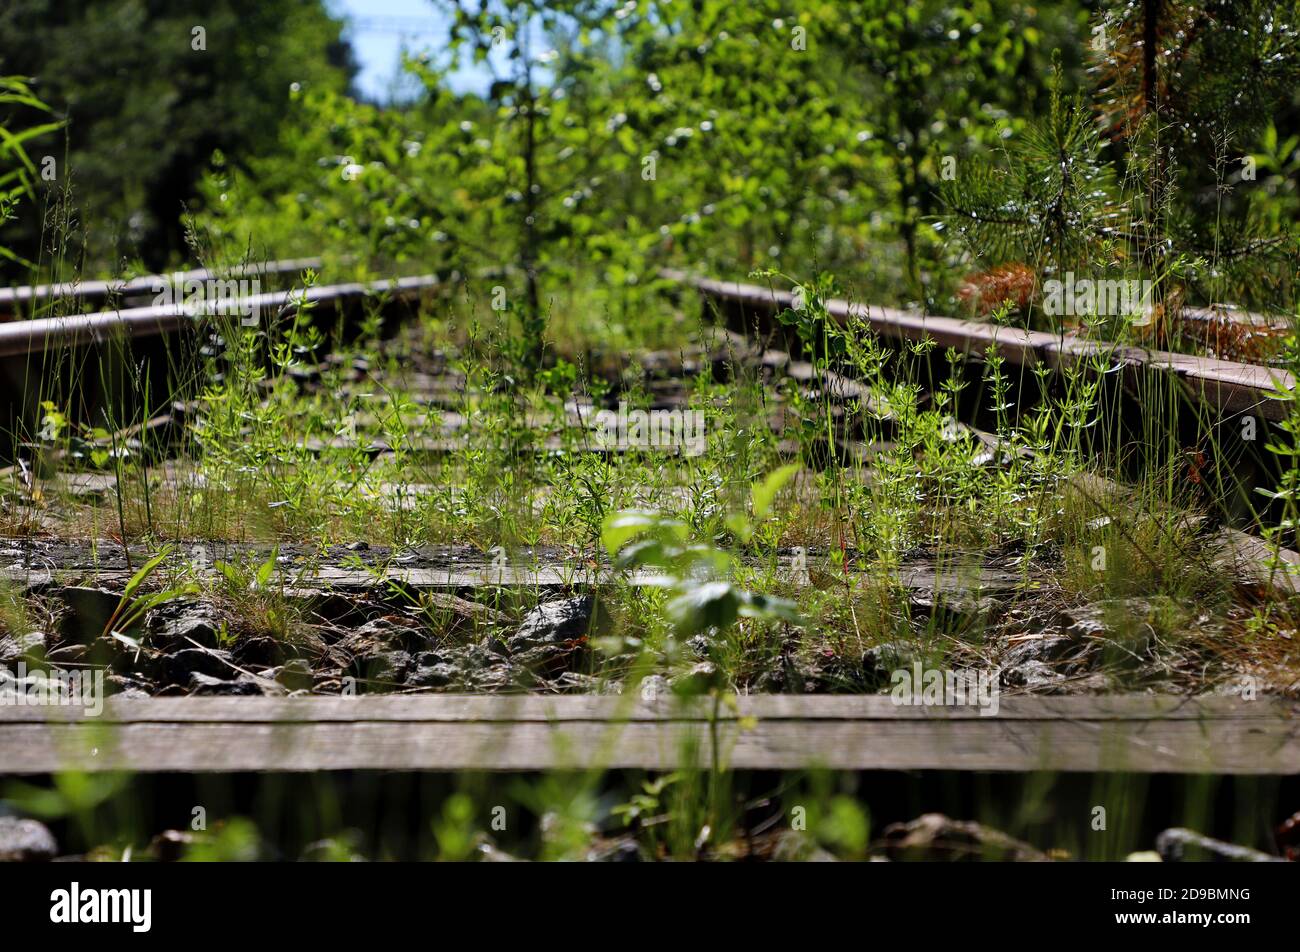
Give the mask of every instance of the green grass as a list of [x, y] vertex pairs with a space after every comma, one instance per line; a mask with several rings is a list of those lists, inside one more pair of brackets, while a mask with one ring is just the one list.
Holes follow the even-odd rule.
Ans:
[[[707, 654], [727, 690], [803, 689], [801, 669], [817, 690], [877, 690], [855, 660], [874, 646], [912, 640], [926, 656], [946, 664], [991, 663], [991, 650], [1027, 629], [1062, 627], [1061, 612], [1094, 606], [1116, 632], [1142, 625], [1157, 630], [1163, 655], [1138, 671], [1106, 655], [1113, 690], [1142, 687], [1153, 667], [1176, 673], [1160, 682], [1170, 691], [1206, 692], [1242, 673], [1240, 651], [1224, 657], [1224, 631], [1238, 631], [1242, 618], [1291, 618], [1294, 607], [1277, 592], [1260, 592], [1222, 569], [1213, 527], [1221, 514], [1205, 501], [1233, 457], [1212, 445], [1209, 464], [1192, 484], [1179, 437], [1180, 414], [1205, 414], [1158, 381], [1119, 401], [1105, 395], [1110, 359], [1104, 352], [1050, 380], [1045, 370], [1012, 372], [991, 352], [980, 362], [922, 341], [888, 349], [861, 320], [840, 327], [826, 315], [822, 286], [807, 286], [801, 320], [819, 349], [814, 361], [868, 384], [872, 399], [841, 405], [788, 379], [766, 381], [757, 364], [727, 350], [705, 310], [679, 312], [666, 323], [690, 331], [665, 350], [656, 324], [619, 360], [577, 330], [544, 371], [531, 378], [512, 355], [513, 317], [456, 291], [403, 327], [385, 328], [377, 308], [368, 310], [351, 341], [312, 322], [310, 308], [279, 315], [255, 331], [227, 321], [211, 328], [225, 346], [174, 351], [171, 369], [192, 409], [165, 455], [120, 436], [125, 419], [94, 428], [73, 423], [76, 408], [48, 400], [40, 442], [46, 469], [33, 489], [14, 481], [6, 510], [10, 533], [30, 532], [35, 520], [68, 536], [145, 547], [228, 542], [305, 545], [310, 551], [358, 541], [402, 551], [427, 545], [453, 545], [508, 554], [545, 545], [575, 568], [605, 560], [601, 532], [615, 513], [632, 509], [672, 514], [687, 541], [724, 555], [737, 590], [793, 602], [799, 615], [732, 618]], [[705, 416], [707, 444], [697, 457], [642, 450], [590, 453], [593, 437], [565, 403], [607, 399], [649, 409], [664, 385]], [[310, 621], [273, 587], [232, 580], [258, 571], [253, 563], [228, 565], [201, 584], [235, 631], [310, 645]], [[602, 595], [623, 636], [650, 660], [631, 667], [681, 676], [700, 660], [675, 640], [668, 593], [612, 583]], [[56, 474], [97, 471], [116, 478], [89, 499], [61, 496]], [[759, 513], [752, 499], [755, 485], [793, 459], [800, 471]], [[920, 569], [956, 580], [957, 589], [936, 595], [907, 590], [905, 578]], [[620, 682], [630, 669], [626, 650], [594, 660], [591, 674]], [[870, 457], [829, 460], [826, 449], [845, 433], [874, 450]], [[990, 567], [1017, 581], [982, 603], [976, 583]], [[1269, 659], [1268, 688], [1293, 691], [1296, 678]], [[807, 581], [792, 576], [788, 562], [797, 546], [808, 550]], [[990, 436], [983, 441], [956, 419], [987, 420]], [[1205, 655], [1215, 663], [1195, 675], [1185, 659]], [[670, 369], [648, 374], [641, 354]], [[531, 605], [510, 597], [511, 618]], [[1184, 607], [1163, 612], [1134, 599]], [[1134, 407], [1152, 411], [1133, 426]], [[142, 420], [154, 413], [146, 390]], [[477, 596], [500, 605], [500, 592]]]

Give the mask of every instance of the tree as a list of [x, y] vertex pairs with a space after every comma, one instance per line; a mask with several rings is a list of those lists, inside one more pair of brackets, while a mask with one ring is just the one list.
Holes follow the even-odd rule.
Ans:
[[[1294, 3], [1131, 2], [1098, 12], [1089, 36], [1095, 88], [1068, 94], [1058, 70], [1051, 110], [1008, 143], [1004, 161], [987, 160], [941, 189], [952, 234], [962, 239], [979, 269], [970, 282], [977, 291], [1006, 289], [1008, 274], [1027, 268], [1029, 290], [1074, 271], [1090, 281], [1101, 278], [1145, 280], [1153, 289], [1151, 314], [1086, 316], [1136, 318], [1143, 335], [1165, 345], [1179, 332], [1178, 314], [1185, 299], [1293, 310], [1297, 246], [1293, 223], [1281, 215], [1287, 188], [1279, 174], [1272, 186], [1256, 187], [1258, 165], [1278, 172], [1293, 161], [1299, 139], [1282, 143], [1276, 129], [1292, 105], [1293, 85], [1300, 76], [1300, 16]], [[1115, 335], [1126, 332], [1127, 321], [1103, 321]], [[1018, 304], [1029, 298], [1021, 281]]]
[[1295, 119], [1295, 89], [1300, 83], [1300, 10], [1294, 0], [1128, 0], [1106, 6], [1095, 18], [1092, 47], [1099, 113], [1130, 181], [1137, 181], [1133, 240], [1146, 267], [1156, 273], [1178, 254], [1204, 262], [1184, 277], [1197, 296], [1290, 309], [1296, 246], [1290, 228], [1267, 211], [1276, 196], [1255, 185], [1259, 160], [1280, 169], [1296, 148], [1279, 150], [1277, 130]]
[[[149, 267], [162, 267], [184, 253], [181, 214], [215, 148], [239, 159], [272, 148], [292, 82], [343, 91], [353, 72], [350, 48], [340, 39], [341, 23], [330, 18], [321, 3], [296, 0], [217, 0], [199, 9], [176, 0], [8, 0], [0, 9], [0, 71], [34, 77], [34, 88], [68, 124], [66, 154], [49, 139], [44, 144], [58, 159], [61, 186], [70, 174], [82, 225], [79, 235], [92, 268], [110, 268], [118, 257], [142, 257]], [[25, 218], [15, 240], [26, 256], [36, 259], [42, 224], [37, 215]]]
[[[525, 366], [535, 370], [541, 363], [546, 318], [542, 298], [542, 269], [559, 278], [573, 242], [593, 237], [584, 207], [605, 181], [603, 174], [624, 164], [628, 144], [620, 113], [613, 114], [613, 99], [627, 90], [620, 82], [616, 46], [606, 41], [625, 4], [602, 0], [565, 0], [561, 2], [520, 1], [505, 7], [465, 0], [453, 4], [454, 19], [448, 47], [453, 56], [466, 53], [490, 67], [494, 76], [486, 96], [498, 195], [481, 191], [476, 197], [493, 211], [493, 238], [508, 237], [503, 245], [494, 240], [492, 247], [513, 252], [523, 276], [524, 296], [522, 326]], [[505, 70], [497, 68], [498, 59], [505, 59]], [[598, 260], [602, 249], [590, 249]]]
[[938, 210], [936, 198], [940, 182], [954, 179], [970, 152], [991, 147], [1018, 127], [1016, 96], [1025, 104], [1042, 103], [1042, 61], [1033, 55], [1041, 33], [1034, 26], [1035, 13], [1016, 4], [981, 2], [956, 5], [940, 0], [903, 4], [881, 0], [850, 4], [837, 21], [838, 40], [859, 72], [875, 106], [880, 137], [892, 154], [891, 164], [897, 191], [898, 230], [906, 251], [906, 279], [912, 294], [919, 300], [926, 297], [920, 269], [923, 258], [919, 231]]

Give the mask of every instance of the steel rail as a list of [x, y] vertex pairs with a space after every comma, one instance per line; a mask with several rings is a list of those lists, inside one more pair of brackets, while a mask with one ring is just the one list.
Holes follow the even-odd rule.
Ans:
[[221, 316], [241, 316], [248, 313], [277, 312], [298, 302], [335, 306], [386, 293], [399, 299], [408, 300], [441, 285], [440, 278], [428, 275], [363, 283], [320, 286], [304, 290], [270, 292], [244, 297], [203, 302], [141, 307], [94, 313], [11, 322], [0, 325], [0, 358], [37, 353], [54, 348], [74, 346], [101, 341], [117, 334], [144, 337], [166, 334], [203, 319]]
[[[1012, 364], [1031, 367], [1041, 364], [1060, 370], [1100, 356], [1125, 368], [1173, 373], [1191, 391], [1227, 413], [1257, 413], [1266, 420], [1282, 420], [1289, 412], [1288, 401], [1279, 398], [1280, 392], [1296, 390], [1296, 379], [1287, 371], [1265, 366], [1108, 343], [1073, 336], [932, 315], [876, 305], [867, 306], [838, 299], [824, 301], [828, 314], [842, 322], [855, 318], [864, 320], [882, 337], [914, 341], [929, 337], [942, 346], [980, 357], [991, 347]], [[741, 282], [704, 279], [681, 271], [665, 270], [660, 276], [690, 287], [713, 300], [768, 313], [796, 306], [794, 293]]]
[[140, 276], [135, 278], [85, 281], [73, 281], [41, 285], [0, 288], [0, 313], [12, 313], [18, 305], [66, 298], [84, 302], [103, 301], [113, 296], [132, 297], [158, 293], [160, 283], [169, 282], [174, 287], [193, 281], [223, 280], [294, 273], [322, 267], [322, 258], [302, 258], [249, 263], [225, 269], [205, 268]]

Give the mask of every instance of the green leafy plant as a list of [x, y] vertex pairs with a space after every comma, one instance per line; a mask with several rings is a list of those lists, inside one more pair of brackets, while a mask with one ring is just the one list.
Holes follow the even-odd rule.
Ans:
[[[689, 542], [689, 527], [677, 520], [658, 513], [634, 510], [611, 513], [602, 527], [602, 542], [619, 569], [652, 569], [663, 573], [661, 583], [671, 595], [665, 609], [679, 636], [687, 637], [708, 628], [726, 629], [741, 617], [762, 620], [780, 620], [797, 624], [802, 621], [791, 601], [742, 590], [722, 576], [733, 564], [732, 555], [710, 544]], [[779, 470], [754, 489], [754, 518], [765, 516], [776, 493], [797, 471], [797, 465]], [[732, 516], [727, 523], [738, 536], [748, 537], [752, 532], [752, 524], [745, 516]]]
[[[43, 113], [51, 112], [49, 107], [34, 95], [28, 81], [18, 77], [0, 76], [0, 226], [12, 218], [14, 207], [20, 199], [33, 196], [38, 172], [27, 150], [27, 143], [62, 127], [62, 121], [43, 122], [15, 130], [7, 128], [8, 116], [20, 107]], [[0, 243], [0, 257], [27, 267], [35, 266]]]
[[139, 648], [139, 643], [128, 637], [125, 633], [139, 624], [150, 610], [172, 601], [195, 595], [199, 590], [195, 583], [186, 583], [138, 596], [141, 588], [147, 581], [172, 554], [173, 546], [164, 546], [158, 553], [136, 570], [128, 581], [118, 604], [105, 624], [101, 637], [115, 639]]

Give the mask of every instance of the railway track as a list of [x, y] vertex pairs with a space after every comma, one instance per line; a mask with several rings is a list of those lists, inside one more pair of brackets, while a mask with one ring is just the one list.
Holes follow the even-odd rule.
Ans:
[[[152, 394], [170, 392], [178, 383], [171, 379], [175, 369], [169, 350], [175, 340], [197, 338], [200, 331], [211, 332], [214, 318], [253, 323], [303, 306], [323, 315], [355, 310], [367, 301], [375, 301], [390, 314], [400, 307], [413, 308], [420, 299], [439, 290], [437, 277], [423, 276], [371, 282], [318, 285], [302, 290], [268, 291], [253, 295], [120, 307], [110, 310], [0, 322], [0, 432], [9, 436], [9, 445], [0, 447], [0, 455], [15, 463], [14, 444], [28, 441], [39, 427], [41, 401], [54, 397], [53, 388], [75, 396], [74, 406], [81, 419], [99, 424], [109, 410], [137, 420], [141, 412], [155, 413], [157, 405], [144, 408], [139, 391], [145, 380]], [[84, 300], [105, 299], [110, 295], [124, 304], [132, 303], [134, 293], [170, 276], [154, 276], [118, 284], [100, 282]], [[299, 266], [319, 263], [313, 260], [272, 262], [243, 269], [247, 273], [297, 274]], [[44, 287], [11, 289], [11, 296], [24, 301], [46, 299], [67, 289]], [[128, 368], [139, 368], [144, 380], [135, 380]], [[196, 271], [182, 274], [207, 275], [212, 272]]]
[[295, 276], [308, 269], [319, 270], [323, 265], [321, 258], [303, 258], [250, 263], [223, 269], [199, 268], [166, 274], [148, 275], [127, 279], [65, 282], [0, 289], [0, 319], [36, 316], [35, 311], [58, 302], [85, 310], [112, 304], [130, 307], [139, 305], [157, 296], [160, 287], [166, 283], [181, 291], [187, 283], [286, 276]]
[[[1154, 696], [1004, 697], [996, 713], [975, 707], [898, 705], [888, 696], [741, 695], [731, 707], [627, 696], [445, 695], [431, 696], [111, 699], [100, 716], [91, 717], [74, 707], [0, 704], [0, 773], [43, 773], [59, 770], [199, 771], [397, 769], [440, 770], [524, 770], [591, 767], [669, 769], [718, 761], [731, 769], [881, 769], [1300, 774], [1300, 740], [1295, 705], [1278, 699], [1186, 698]], [[585, 592], [614, 581], [608, 567], [567, 564], [504, 566], [468, 557], [453, 567], [398, 566], [377, 572], [342, 566], [320, 567], [295, 582], [307, 595], [371, 591], [393, 585], [451, 593], [514, 588]], [[139, 340], [172, 334], [199, 318], [250, 306], [279, 309], [293, 303], [286, 291], [200, 309], [152, 306], [0, 325], [0, 357], [25, 360], [58, 347], [82, 347], [122, 334]], [[874, 308], [860, 312], [883, 336], [914, 340], [924, 335], [969, 354], [983, 354], [990, 345], [1015, 364], [1059, 367], [1094, 354], [1098, 345], [1039, 333]], [[1226, 412], [1255, 412], [1277, 420], [1274, 387], [1292, 388], [1296, 382], [1268, 368], [1127, 349], [1115, 357], [1127, 371], [1172, 373], [1192, 395]], [[752, 330], [753, 318], [793, 304], [792, 296], [758, 287], [673, 276], [733, 311], [738, 331]], [[871, 401], [872, 395], [861, 383], [780, 352], [767, 351], [760, 361], [772, 371], [843, 401]], [[374, 295], [410, 302], [438, 286], [432, 277], [311, 288], [306, 299], [325, 307], [343, 307]], [[86, 566], [14, 565], [4, 570], [9, 583], [36, 587], [71, 583], [90, 574], [94, 584], [121, 584], [128, 574]], [[903, 584], [933, 600], [946, 585], [941, 570]], [[948, 590], [978, 597], [989, 587], [980, 579], [955, 572]], [[828, 311], [840, 318], [857, 312], [845, 302], [828, 302]], [[996, 456], [997, 438], [967, 426]], [[619, 581], [655, 585], [656, 579], [622, 575]], [[753, 341], [738, 335], [729, 344], [752, 347]], [[42, 299], [36, 288], [16, 302]], [[123, 285], [103, 294], [129, 294]]]
[[[888, 307], [862, 305], [839, 299], [825, 301], [827, 312], [837, 320], [862, 319], [885, 340], [919, 341], [930, 337], [942, 348], [952, 347], [963, 354], [982, 358], [991, 348], [1012, 365], [1030, 368], [1043, 364], [1056, 371], [1102, 355], [1129, 378], [1146, 373], [1167, 374], [1177, 379], [1189, 394], [1228, 414], [1256, 413], [1271, 421], [1285, 417], [1287, 405], [1276, 397], [1279, 391], [1294, 391], [1297, 382], [1288, 371], [1265, 366], [1106, 343], [1069, 334], [1064, 335], [939, 316], [930, 316]], [[751, 284], [702, 278], [680, 271], [665, 271], [662, 277], [692, 288], [719, 305], [743, 327], [753, 328], [758, 317], [768, 331], [774, 328], [770, 321], [775, 312], [796, 306], [794, 293]]]
[[[823, 301], [828, 316], [842, 325], [861, 322], [885, 341], [900, 345], [934, 340], [937, 354], [951, 348], [973, 368], [982, 367], [991, 352], [1007, 364], [1010, 416], [1017, 420], [1023, 406], [1040, 405], [1057, 386], [1056, 398], [1069, 370], [1099, 382], [1102, 403], [1120, 410], [1118, 431], [1092, 432], [1087, 439], [1090, 453], [1135, 479], [1148, 464], [1186, 469], [1185, 478], [1215, 485], [1219, 498], [1205, 501], [1231, 526], [1253, 532], [1278, 525], [1289, 517], [1278, 501], [1266, 502], [1281, 480], [1284, 458], [1266, 449], [1272, 437], [1283, 436], [1279, 425], [1290, 414], [1297, 381], [1282, 368], [1117, 344], [1069, 332], [1058, 334], [833, 299]], [[698, 293], [734, 331], [802, 349], [795, 331], [776, 320], [777, 314], [798, 304], [793, 292], [742, 282], [713, 280], [670, 269], [660, 275]], [[1279, 335], [1287, 331], [1278, 321], [1221, 308], [1189, 308], [1184, 316], [1192, 322], [1227, 321]], [[967, 371], [964, 384], [982, 395], [973, 406], [986, 417], [973, 422], [992, 428], [995, 422], [984, 409], [997, 403], [978, 371]], [[1161, 428], [1172, 431], [1181, 449], [1173, 455]]]
[[153, 305], [62, 317], [41, 318], [0, 324], [0, 357], [35, 356], [56, 348], [81, 346], [106, 340], [118, 335], [133, 338], [145, 338], [170, 334], [205, 319], [220, 316], [241, 316], [250, 311], [278, 313], [283, 309], [301, 306], [317, 306], [329, 309], [343, 308], [363, 300], [382, 296], [397, 301], [411, 301], [439, 286], [440, 280], [432, 275], [369, 282], [319, 286], [300, 291], [268, 292], [251, 296], [187, 304]]

